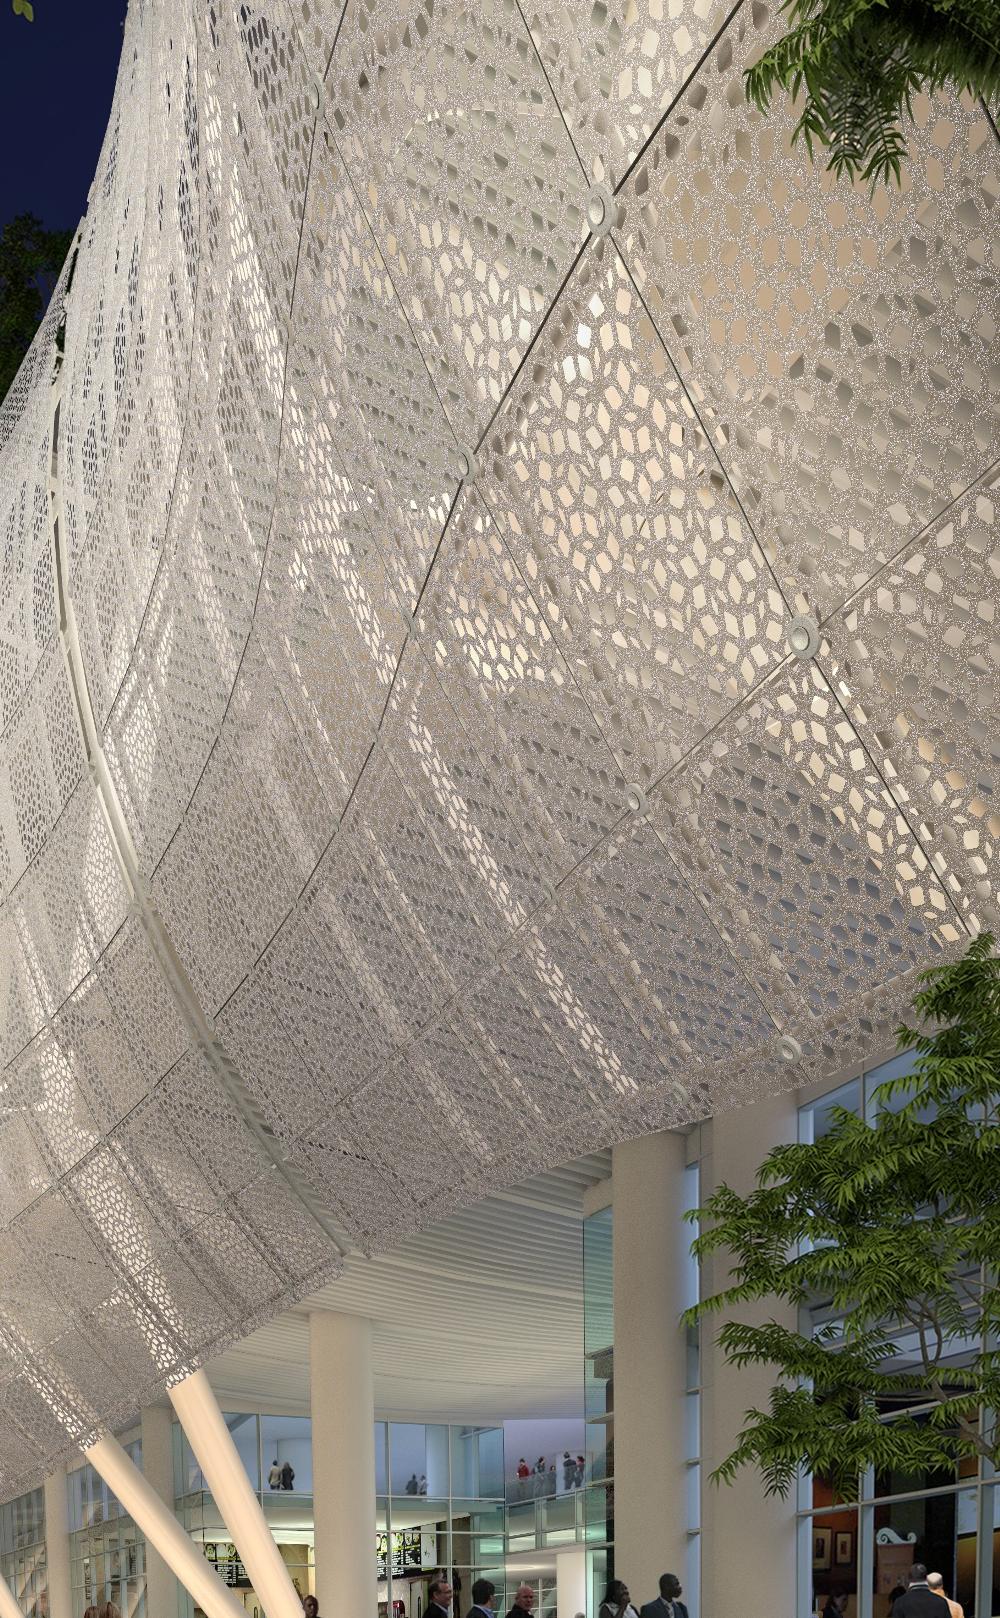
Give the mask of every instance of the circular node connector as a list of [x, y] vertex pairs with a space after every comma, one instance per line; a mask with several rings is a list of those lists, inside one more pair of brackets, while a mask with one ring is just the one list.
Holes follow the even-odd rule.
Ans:
[[626, 801], [628, 809], [634, 814], [641, 815], [646, 813], [648, 805], [646, 795], [642, 788], [637, 784], [632, 784], [628, 789]]
[[457, 471], [459, 479], [466, 483], [474, 482], [478, 474], [478, 461], [475, 451], [468, 446], [463, 445], [458, 448], [456, 460]]
[[787, 1064], [797, 1063], [802, 1058], [802, 1048], [798, 1041], [791, 1035], [783, 1035], [778, 1042], [778, 1052], [781, 1060]]
[[604, 185], [598, 184], [593, 186], [588, 194], [586, 206], [586, 214], [588, 225], [593, 236], [599, 238], [609, 233], [616, 221], [616, 206], [611, 191]]
[[821, 637], [819, 627], [815, 619], [807, 615], [799, 615], [790, 619], [787, 624], [786, 635], [788, 648], [794, 656], [804, 660], [812, 659], [820, 649]]

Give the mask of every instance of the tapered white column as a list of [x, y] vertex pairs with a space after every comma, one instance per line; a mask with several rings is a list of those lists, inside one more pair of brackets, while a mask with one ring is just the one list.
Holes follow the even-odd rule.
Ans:
[[[795, 1499], [766, 1498], [758, 1472], [753, 1467], [741, 1470], [732, 1485], [703, 1485], [703, 1615], [724, 1614], [736, 1601], [747, 1618], [767, 1618], [796, 1611], [795, 1552]], [[753, 1189], [757, 1170], [772, 1145], [795, 1140], [797, 1124], [796, 1098], [794, 1092], [716, 1115], [710, 1125], [710, 1151], [702, 1165], [702, 1198], [723, 1181], [742, 1195]], [[750, 1366], [737, 1370], [728, 1365], [715, 1340], [726, 1315], [706, 1319], [702, 1327], [704, 1477], [733, 1450], [746, 1412], [751, 1407], [765, 1409], [776, 1378], [774, 1368]], [[774, 1301], [738, 1307], [732, 1317], [756, 1325], [772, 1319], [795, 1326], [795, 1310]], [[723, 1255], [715, 1255], [702, 1280], [702, 1294], [719, 1290], [727, 1284], [728, 1269]]]
[[[144, 1410], [141, 1415], [142, 1467], [144, 1477], [164, 1502], [170, 1507], [175, 1499], [172, 1437], [173, 1423], [170, 1409], [165, 1406], [154, 1406]], [[147, 1543], [145, 1559], [146, 1589], [146, 1612], [150, 1618], [176, 1618], [178, 1610], [178, 1590], [176, 1577], [165, 1559], [151, 1544]]]
[[[181, 1525], [114, 1437], [107, 1434], [84, 1451], [87, 1458], [140, 1528], [146, 1539], [162, 1556], [208, 1618], [247, 1618], [244, 1606], [222, 1582], [204, 1555], [201, 1547], [187, 1535]], [[151, 1614], [151, 1618], [160, 1618], [159, 1614]]]
[[204, 1371], [199, 1370], [169, 1389], [169, 1397], [204, 1476], [215, 1503], [227, 1527], [267, 1618], [301, 1618], [301, 1602], [267, 1523], [258, 1495], [252, 1486]]
[[60, 1468], [45, 1479], [44, 1487], [44, 1504], [48, 1618], [72, 1618], [69, 1525], [66, 1468]]
[[24, 1615], [18, 1603], [5, 1578], [0, 1574], [0, 1618], [24, 1618]]
[[682, 1134], [666, 1132], [614, 1146], [612, 1157], [614, 1354], [613, 1379], [615, 1525], [615, 1573], [628, 1584], [634, 1605], [657, 1599], [659, 1575], [669, 1570], [685, 1581], [687, 1538], [685, 1419], [686, 1387], [686, 1339], [679, 1318], [685, 1303], [687, 1256], [693, 1232], [683, 1219], [686, 1142]]
[[310, 1358], [316, 1581], [316, 1591], [322, 1618], [370, 1618], [377, 1613], [374, 1427], [374, 1406], [371, 1322], [356, 1316], [319, 1311], [310, 1314]]

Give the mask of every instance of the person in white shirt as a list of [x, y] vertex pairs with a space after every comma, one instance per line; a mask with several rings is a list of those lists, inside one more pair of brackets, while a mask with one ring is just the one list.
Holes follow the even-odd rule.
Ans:
[[964, 1610], [961, 1604], [948, 1598], [944, 1589], [943, 1577], [940, 1573], [932, 1572], [927, 1575], [928, 1588], [945, 1601], [950, 1613], [950, 1618], [964, 1618]]

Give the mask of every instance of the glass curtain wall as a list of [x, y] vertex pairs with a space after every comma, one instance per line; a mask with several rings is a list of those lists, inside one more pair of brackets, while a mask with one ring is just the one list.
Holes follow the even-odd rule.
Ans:
[[613, 1549], [596, 1550], [597, 1546], [614, 1547], [614, 1368], [613, 1325], [613, 1210], [609, 1205], [583, 1220], [584, 1378], [586, 1488], [583, 1504], [585, 1538], [592, 1551], [588, 1558], [588, 1609], [596, 1613], [613, 1569]]
[[[101, 1478], [87, 1462], [68, 1471], [71, 1586], [74, 1618], [81, 1618], [87, 1607], [113, 1601], [125, 1618], [145, 1618], [145, 1542], [140, 1530]], [[141, 1438], [126, 1438], [121, 1441], [130, 1458], [141, 1468]]]
[[0, 1506], [0, 1573], [6, 1581], [26, 1618], [46, 1618], [48, 1609], [47, 1588], [44, 1503], [43, 1490], [38, 1488]]
[[[439, 1572], [449, 1574], [456, 1589], [456, 1610], [464, 1612], [471, 1603], [471, 1583], [482, 1573], [504, 1590], [504, 1464], [502, 1430], [492, 1427], [381, 1421], [375, 1423], [376, 1541], [372, 1548], [377, 1567], [379, 1610], [383, 1618], [423, 1618], [429, 1582]], [[314, 1592], [314, 1525], [312, 1487], [311, 1419], [229, 1412], [225, 1418], [299, 1595]], [[253, 1615], [257, 1609], [255, 1595], [181, 1428], [174, 1424], [175, 1507], [187, 1531], [204, 1545], [206, 1555]]]
[[[998, 1490], [987, 1465], [968, 1460], [954, 1472], [925, 1472], [916, 1476], [890, 1472], [865, 1474], [860, 1480], [856, 1500], [837, 1500], [826, 1482], [819, 1477], [804, 1478], [800, 1487], [799, 1581], [801, 1610], [821, 1615], [835, 1611], [844, 1618], [886, 1618], [914, 1560], [943, 1575], [948, 1594], [963, 1605], [966, 1618], [1000, 1618], [1000, 1519], [996, 1498]], [[857, 1074], [799, 1111], [799, 1136], [805, 1143], [821, 1139], [832, 1125], [835, 1106], [872, 1119], [879, 1104], [875, 1095], [881, 1084], [912, 1071], [915, 1058], [907, 1054]], [[917, 1346], [902, 1330], [898, 1336], [898, 1352], [917, 1358]], [[820, 1301], [808, 1314], [814, 1326], [832, 1318]], [[956, 1365], [976, 1346], [957, 1344]], [[921, 1407], [914, 1404], [906, 1413], [920, 1417]], [[882, 1412], [887, 1423], [900, 1410]]]

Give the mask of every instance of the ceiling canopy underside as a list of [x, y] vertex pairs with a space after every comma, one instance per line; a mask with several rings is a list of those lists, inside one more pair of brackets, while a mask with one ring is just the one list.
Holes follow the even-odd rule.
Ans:
[[[330, 1278], [342, 1247], [381, 1248], [495, 1187], [599, 1146], [834, 1071], [886, 1036], [921, 969], [996, 918], [998, 639], [998, 137], [981, 108], [952, 100], [919, 103], [904, 186], [869, 199], [790, 152], [787, 107], [763, 119], [744, 103], [742, 69], [781, 28], [762, 4], [462, 0], [132, 0], [114, 109], [74, 262], [0, 416], [0, 724], [2, 1078], [0, 1137], [0, 1493], [14, 1493], [102, 1423], [122, 1420], [166, 1381]], [[790, 653], [788, 623], [802, 613], [821, 625], [815, 657]]]

